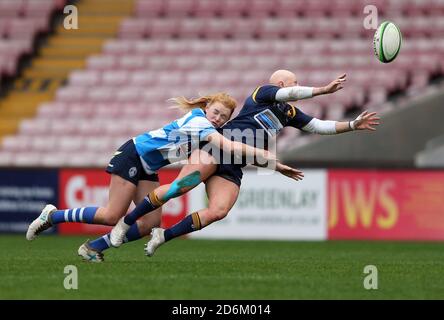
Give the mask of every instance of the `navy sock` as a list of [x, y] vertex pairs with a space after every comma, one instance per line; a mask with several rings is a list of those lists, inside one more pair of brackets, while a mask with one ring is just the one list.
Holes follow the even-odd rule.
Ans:
[[153, 192], [148, 195], [148, 196], [144, 198], [144, 200], [135, 207], [132, 212], [125, 216], [124, 221], [127, 225], [131, 225], [135, 223], [139, 218], [152, 211], [153, 211], [158, 208], [164, 203], [158, 199], [154, 192]]
[[199, 216], [197, 212], [195, 212], [190, 215], [187, 216], [175, 225], [169, 228], [164, 231], [164, 235], [165, 241], [168, 241], [172, 239], [180, 236], [186, 234], [199, 230], [202, 228]]
[[94, 217], [99, 207], [84, 207], [82, 208], [77, 208], [62, 210], [58, 210], [54, 212], [50, 215], [50, 219], [52, 224], [57, 224], [65, 222], [78, 222], [90, 224], [94, 224]]
[[[89, 246], [94, 249], [99, 251], [103, 251], [111, 247], [110, 238], [110, 233], [107, 234], [94, 240], [89, 242]], [[124, 241], [125, 243], [140, 239], [141, 237], [137, 224], [133, 224], [127, 232]]]

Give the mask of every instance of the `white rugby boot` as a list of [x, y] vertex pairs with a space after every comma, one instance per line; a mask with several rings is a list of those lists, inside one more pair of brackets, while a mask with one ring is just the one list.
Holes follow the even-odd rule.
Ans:
[[89, 246], [89, 240], [88, 240], [80, 246], [78, 250], [78, 255], [82, 257], [84, 261], [90, 262], [99, 263], [104, 261], [104, 256], [102, 252], [94, 249]]
[[160, 228], [153, 228], [151, 232], [151, 238], [146, 245], [145, 248], [146, 255], [150, 257], [154, 255], [155, 250], [165, 242], [164, 233], [164, 229]]
[[30, 241], [35, 239], [39, 234], [45, 230], [46, 230], [52, 226], [52, 224], [50, 220], [50, 214], [53, 212], [57, 210], [57, 208], [53, 205], [49, 204], [45, 206], [45, 207], [40, 214], [39, 217], [34, 220], [29, 226], [26, 235], [26, 239]]
[[123, 216], [113, 228], [111, 231], [110, 236], [110, 241], [112, 246], [117, 248], [121, 246], [124, 241], [125, 236], [130, 227], [132, 227], [124, 222], [124, 218]]

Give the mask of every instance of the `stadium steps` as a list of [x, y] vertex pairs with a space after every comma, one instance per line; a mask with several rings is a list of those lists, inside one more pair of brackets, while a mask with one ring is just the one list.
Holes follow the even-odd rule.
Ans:
[[42, 47], [37, 57], [33, 59], [31, 65], [23, 71], [22, 75], [14, 82], [14, 86], [7, 97], [0, 104], [0, 137], [17, 132], [21, 120], [35, 116], [38, 107], [40, 103], [53, 100], [55, 93], [65, 82], [70, 72], [77, 69], [83, 69], [86, 63], [86, 59], [89, 55], [100, 53], [104, 42], [110, 38], [115, 38], [122, 19], [132, 14], [134, 10], [134, 1], [108, 0], [83, 0], [76, 3], [79, 14], [79, 29], [66, 30], [62, 24], [57, 27], [54, 35], [48, 38], [47, 44]]

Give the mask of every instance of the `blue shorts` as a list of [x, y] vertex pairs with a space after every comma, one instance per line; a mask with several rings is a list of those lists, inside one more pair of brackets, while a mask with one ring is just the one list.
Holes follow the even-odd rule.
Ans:
[[106, 169], [106, 173], [115, 174], [130, 182], [131, 182], [137, 186], [140, 180], [146, 180], [156, 182], [160, 181], [157, 174], [147, 174], [144, 170], [141, 161], [134, 144], [132, 139], [126, 142], [116, 151], [114, 155], [111, 159]]

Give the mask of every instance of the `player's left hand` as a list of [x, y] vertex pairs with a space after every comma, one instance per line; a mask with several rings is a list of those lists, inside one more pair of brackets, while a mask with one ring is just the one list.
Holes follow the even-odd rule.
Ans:
[[325, 92], [325, 94], [328, 94], [333, 93], [343, 88], [343, 85], [346, 80], [346, 74], [342, 74], [330, 83], [324, 88]]
[[277, 171], [286, 176], [297, 181], [298, 181], [302, 180], [304, 176], [303, 172], [299, 170], [283, 164], [278, 161], [276, 167], [276, 171]]
[[363, 112], [353, 121], [353, 124], [354, 130], [367, 130], [374, 131], [376, 130], [375, 126], [379, 125], [380, 123], [379, 124], [380, 117], [376, 116], [377, 112], [373, 112], [369, 113], [367, 110]]

